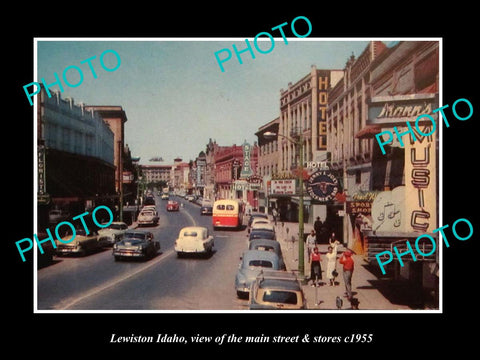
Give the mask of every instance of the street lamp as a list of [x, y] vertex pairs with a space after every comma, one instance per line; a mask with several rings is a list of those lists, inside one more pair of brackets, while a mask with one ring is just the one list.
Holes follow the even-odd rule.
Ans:
[[304, 243], [303, 239], [304, 235], [304, 205], [303, 182], [303, 136], [299, 131], [295, 139], [293, 139], [284, 135], [268, 131], [262, 134], [266, 139], [273, 138], [279, 136], [284, 138], [294, 144], [298, 148], [299, 160], [298, 172], [299, 190], [299, 203], [298, 214], [299, 228], [298, 233], [299, 237], [298, 254], [298, 267], [299, 277], [303, 279], [304, 277]]

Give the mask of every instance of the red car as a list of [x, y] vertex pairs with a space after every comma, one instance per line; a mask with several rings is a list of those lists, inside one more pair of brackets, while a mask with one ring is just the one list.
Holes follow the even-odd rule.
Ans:
[[177, 201], [169, 200], [166, 206], [167, 211], [179, 211], [179, 203]]

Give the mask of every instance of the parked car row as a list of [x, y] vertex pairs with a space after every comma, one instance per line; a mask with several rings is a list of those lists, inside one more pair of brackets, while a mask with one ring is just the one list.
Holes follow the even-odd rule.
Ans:
[[141, 210], [138, 216], [137, 220], [138, 226], [146, 225], [153, 226], [157, 225], [159, 221], [159, 216], [155, 205], [145, 205]]
[[61, 237], [61, 241], [56, 240], [56, 247], [55, 252], [57, 256], [66, 255], [84, 255], [101, 249], [108, 246], [112, 246], [123, 238], [124, 233], [128, 230], [128, 226], [123, 222], [112, 222], [109, 226], [98, 230], [89, 230], [88, 232], [83, 228], [75, 229], [75, 236], [72, 240], [73, 235], [70, 230]]
[[239, 267], [235, 279], [235, 290], [239, 298], [248, 298], [249, 308], [253, 310], [266, 309], [304, 309], [306, 305], [305, 298], [300, 283], [294, 274], [287, 272], [280, 244], [276, 239], [275, 228], [266, 215], [267, 214], [255, 213], [250, 216], [248, 227], [248, 249], [244, 251], [240, 259]]

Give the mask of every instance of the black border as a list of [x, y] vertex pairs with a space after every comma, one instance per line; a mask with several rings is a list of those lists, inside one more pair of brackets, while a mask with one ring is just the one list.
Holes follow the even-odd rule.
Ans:
[[[112, 3], [103, 11], [96, 5], [84, 5], [72, 3], [72, 7], [50, 3], [37, 3], [23, 11], [15, 24], [4, 22], [2, 27], [7, 38], [3, 56], [6, 61], [7, 86], [3, 96], [8, 114], [4, 119], [5, 134], [17, 136], [4, 147], [5, 167], [3, 188], [7, 195], [4, 205], [4, 228], [6, 232], [4, 261], [4, 313], [9, 314], [4, 341], [8, 348], [23, 352], [26, 346], [50, 357], [61, 353], [92, 354], [99, 350], [107, 350], [110, 355], [122, 355], [127, 351], [162, 350], [188, 351], [202, 356], [201, 350], [231, 349], [240, 355], [255, 356], [256, 351], [282, 351], [286, 349], [302, 349], [298, 356], [330, 352], [343, 356], [387, 356], [397, 353], [402, 356], [432, 354], [453, 346], [463, 350], [473, 347], [475, 331], [467, 326], [474, 318], [476, 302], [476, 263], [478, 212], [473, 206], [476, 199], [476, 153], [475, 149], [478, 96], [473, 87], [477, 80], [475, 9], [458, 3], [445, 8], [437, 4], [422, 9], [419, 4], [403, 2], [375, 5], [365, 2], [355, 4], [337, 3], [291, 7], [277, 2], [261, 12], [258, 5], [226, 3], [194, 9], [187, 2], [177, 9], [160, 4], [125, 5]], [[33, 81], [33, 37], [250, 37], [300, 15], [308, 17], [314, 27], [311, 37], [443, 37], [443, 104], [451, 104], [459, 98], [467, 98], [475, 108], [473, 119], [463, 122], [452, 120], [449, 128], [443, 128], [443, 224], [451, 224], [459, 218], [469, 218], [475, 229], [474, 237], [466, 241], [450, 240], [450, 248], [443, 248], [444, 280], [444, 310], [441, 314], [263, 314], [33, 314], [33, 293], [32, 258], [22, 263], [13, 242], [33, 234], [33, 217], [33, 131], [32, 127], [33, 109], [26, 101], [22, 86]], [[250, 335], [301, 335], [306, 333], [330, 336], [345, 336], [352, 333], [374, 334], [374, 341], [369, 344], [264, 344], [196, 345], [162, 344], [109, 344], [111, 333], [128, 335], [132, 333], [154, 335], [159, 333], [213, 336], [225, 334]], [[390, 350], [386, 353], [376, 352], [379, 347]]]

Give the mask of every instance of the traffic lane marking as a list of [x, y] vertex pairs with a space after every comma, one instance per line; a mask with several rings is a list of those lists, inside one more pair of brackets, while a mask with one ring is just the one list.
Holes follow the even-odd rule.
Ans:
[[87, 298], [94, 296], [136, 275], [163, 261], [171, 256], [175, 253], [174, 248], [160, 254], [155, 258], [141, 265], [131, 272], [121, 275], [101, 285], [95, 287], [86, 291], [82, 294], [76, 295], [74, 299], [70, 299], [64, 300], [57, 304], [53, 306], [54, 310], [67, 310], [71, 307]]

